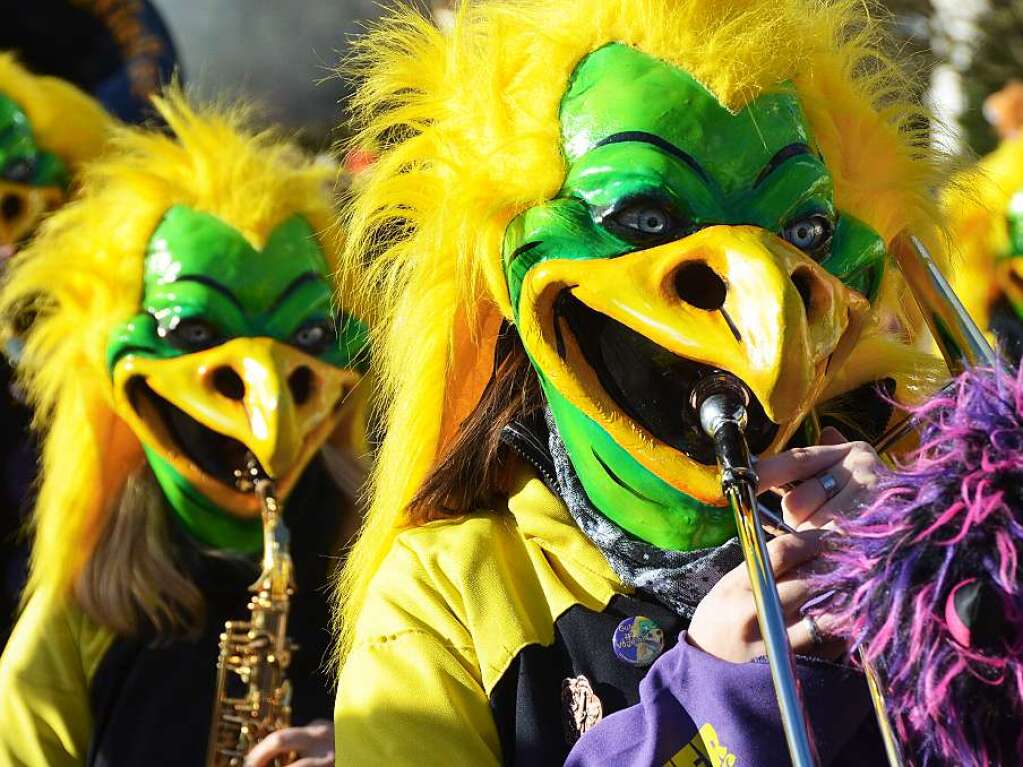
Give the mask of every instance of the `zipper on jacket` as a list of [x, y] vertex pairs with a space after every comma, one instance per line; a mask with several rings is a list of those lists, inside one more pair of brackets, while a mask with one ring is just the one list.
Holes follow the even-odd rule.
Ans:
[[540, 438], [527, 424], [518, 421], [514, 421], [502, 428], [501, 437], [501, 442], [507, 445], [522, 459], [538, 472], [541, 478], [549, 489], [560, 497], [560, 493], [553, 461], [550, 456], [547, 447]]

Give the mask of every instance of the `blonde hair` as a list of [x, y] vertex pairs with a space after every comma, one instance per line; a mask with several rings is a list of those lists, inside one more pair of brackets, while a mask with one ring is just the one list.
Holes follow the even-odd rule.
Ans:
[[128, 476], [119, 495], [113, 504], [93, 553], [74, 582], [74, 596], [77, 603], [91, 618], [119, 635], [136, 635], [144, 622], [160, 633], [194, 634], [202, 624], [204, 600], [197, 586], [176, 567], [172, 550], [170, 525], [162, 493], [149, 467], [142, 465]]
[[[473, 404], [492, 364], [491, 341], [496, 318], [512, 316], [500, 259], [505, 228], [515, 215], [556, 195], [567, 173], [559, 126], [559, 106], [574, 69], [587, 54], [610, 42], [624, 43], [686, 70], [732, 111], [788, 80], [793, 83], [834, 179], [837, 205], [872, 226], [888, 243], [906, 227], [931, 235], [938, 219], [930, 194], [940, 165], [926, 149], [924, 114], [915, 99], [913, 83], [883, 50], [882, 27], [860, 0], [463, 0], [451, 30], [440, 31], [411, 6], [396, 7], [358, 43], [348, 70], [361, 81], [352, 104], [358, 144], [379, 148], [379, 159], [343, 220], [349, 237], [345, 262], [365, 269], [363, 284], [381, 316], [372, 340], [387, 431], [372, 481], [372, 503], [365, 526], [338, 582], [340, 657], [350, 645], [354, 621], [370, 581], [398, 530], [411, 522], [406, 509], [450, 439], [450, 430]], [[891, 311], [898, 311], [903, 299], [893, 273], [883, 294]]]
[[[99, 560], [79, 589], [86, 594], [98, 575], [122, 574], [134, 582], [96, 591], [83, 604], [98, 621], [120, 631], [126, 627], [124, 599], [150, 618], [165, 616], [177, 606], [191, 611], [195, 601], [179, 583], [170, 595], [157, 581], [166, 573], [166, 549], [150, 540], [140, 549], [99, 544], [103, 541], [131, 539], [156, 529], [142, 517], [154, 514], [154, 505], [138, 487], [126, 494], [126, 484], [144, 468], [144, 457], [138, 439], [114, 411], [106, 353], [112, 329], [139, 312], [147, 241], [169, 207], [179, 203], [212, 214], [233, 225], [258, 248], [282, 220], [299, 213], [321, 234], [334, 225], [335, 213], [324, 187], [330, 174], [271, 132], [251, 132], [245, 108], [193, 107], [178, 89], [152, 101], [171, 129], [171, 134], [122, 126], [113, 134], [105, 157], [84, 168], [80, 195], [46, 221], [32, 243], [14, 259], [0, 294], [0, 316], [28, 310], [37, 314], [26, 333], [19, 375], [36, 410], [36, 427], [44, 432], [42, 482], [33, 517], [34, 539], [27, 593], [48, 600], [64, 597], [95, 557], [151, 557], [152, 563], [103, 569]], [[338, 265], [335, 237], [321, 235], [320, 241], [330, 267]], [[129, 531], [126, 518], [139, 526]]]

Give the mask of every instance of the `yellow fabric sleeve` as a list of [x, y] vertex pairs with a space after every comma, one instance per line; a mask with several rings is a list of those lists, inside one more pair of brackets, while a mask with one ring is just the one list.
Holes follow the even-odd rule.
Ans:
[[0, 660], [0, 767], [70, 767], [85, 764], [92, 733], [89, 690], [90, 680], [113, 639], [112, 634], [88, 621], [79, 609], [71, 607], [46, 607], [39, 599], [32, 599], [20, 617]]
[[355, 643], [341, 671], [335, 711], [336, 758], [339, 765], [400, 767], [427, 764], [485, 766], [501, 763], [500, 744], [488, 696], [521, 649], [532, 644], [549, 645], [554, 639], [554, 620], [575, 603], [599, 611], [623, 588], [599, 553], [573, 523], [562, 503], [538, 480], [524, 472], [503, 512], [478, 512], [466, 517], [433, 522], [400, 532], [374, 577], [355, 627]]
[[351, 653], [339, 680], [339, 695], [335, 713], [336, 763], [354, 766], [445, 765], [472, 765], [482, 767], [500, 764], [500, 748], [487, 697], [475, 676], [458, 661], [464, 648], [447, 648], [432, 635], [411, 631], [372, 645], [358, 648]]
[[402, 534], [378, 571], [357, 626], [357, 642], [341, 670], [335, 713], [336, 758], [339, 764], [395, 766], [429, 764], [496, 766], [500, 760], [499, 742], [469, 631], [447, 603], [457, 593], [442, 594], [444, 585], [432, 578], [417, 549]]

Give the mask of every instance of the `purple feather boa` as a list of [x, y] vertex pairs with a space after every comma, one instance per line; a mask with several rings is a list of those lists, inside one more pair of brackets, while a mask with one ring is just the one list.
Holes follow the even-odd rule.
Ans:
[[[1023, 753], [1023, 591], [1019, 564], [1023, 555], [1023, 381], [1004, 370], [978, 369], [965, 372], [946, 390], [913, 411], [921, 433], [920, 447], [893, 471], [884, 471], [869, 504], [844, 523], [827, 556], [830, 565], [814, 584], [820, 596], [812, 609], [829, 632], [847, 639], [854, 650], [863, 649], [882, 675], [889, 713], [910, 762], [920, 766], [990, 767], [1020, 764]], [[956, 588], [971, 584], [982, 587], [985, 599], [977, 612], [988, 633], [984, 642], [973, 641], [957, 616]]]

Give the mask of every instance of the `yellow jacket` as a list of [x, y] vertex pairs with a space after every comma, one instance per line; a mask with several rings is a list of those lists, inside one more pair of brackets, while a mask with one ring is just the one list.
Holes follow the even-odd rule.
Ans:
[[93, 676], [114, 638], [111, 632], [94, 624], [75, 606], [44, 609], [40, 600], [33, 599], [19, 618], [0, 661], [0, 767], [31, 765], [35, 767], [75, 767], [85, 763], [93, 731], [89, 691]]
[[559, 498], [530, 472], [520, 473], [505, 508], [429, 523], [400, 533], [373, 581], [355, 630], [355, 643], [341, 671], [335, 713], [337, 762], [346, 765], [492, 765], [502, 762], [502, 750], [491, 697], [516, 657], [528, 646], [550, 647], [555, 641], [555, 622], [574, 606], [601, 614], [615, 595], [628, 593], [597, 548], [581, 533]]

